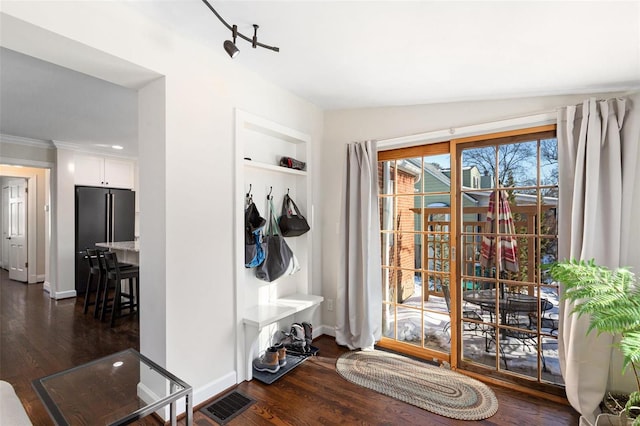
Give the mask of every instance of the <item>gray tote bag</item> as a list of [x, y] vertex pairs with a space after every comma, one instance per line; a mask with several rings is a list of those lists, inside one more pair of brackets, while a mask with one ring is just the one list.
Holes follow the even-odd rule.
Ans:
[[269, 218], [263, 240], [265, 244], [265, 259], [256, 269], [256, 278], [269, 282], [275, 281], [286, 273], [291, 273], [290, 266], [294, 260], [294, 255], [292, 251], [285, 241], [284, 237], [281, 235], [274, 211], [272, 198], [268, 198], [270, 207]]

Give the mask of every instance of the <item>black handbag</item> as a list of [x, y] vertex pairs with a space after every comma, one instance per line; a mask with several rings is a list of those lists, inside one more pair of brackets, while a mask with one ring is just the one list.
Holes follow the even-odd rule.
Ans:
[[265, 260], [256, 268], [256, 278], [269, 282], [275, 281], [286, 273], [293, 274], [296, 262], [294, 254], [287, 244], [283, 236], [279, 234], [278, 225], [276, 221], [273, 204], [270, 198], [270, 213], [264, 237], [265, 247]]
[[[293, 237], [302, 235], [310, 230], [310, 226], [304, 216], [300, 212], [297, 206], [287, 193], [284, 197], [282, 207], [281, 216], [279, 220], [280, 229], [284, 237]], [[291, 206], [292, 206], [296, 214], [292, 214]]]

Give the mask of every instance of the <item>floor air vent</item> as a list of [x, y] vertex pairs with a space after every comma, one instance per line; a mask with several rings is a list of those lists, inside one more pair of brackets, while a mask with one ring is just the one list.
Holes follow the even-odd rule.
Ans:
[[200, 410], [204, 414], [212, 419], [220, 425], [224, 425], [242, 412], [256, 401], [236, 391], [234, 391], [214, 401], [210, 404]]

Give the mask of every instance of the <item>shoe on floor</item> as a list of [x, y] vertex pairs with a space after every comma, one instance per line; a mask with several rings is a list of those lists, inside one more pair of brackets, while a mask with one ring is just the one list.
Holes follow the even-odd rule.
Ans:
[[284, 367], [287, 363], [286, 358], [286, 349], [282, 343], [279, 343], [273, 346], [277, 351], [278, 355], [278, 359], [279, 365], [280, 367]]
[[280, 367], [278, 354], [278, 350], [274, 347], [269, 347], [262, 356], [253, 360], [253, 368], [257, 371], [273, 373], [277, 373], [279, 371]]

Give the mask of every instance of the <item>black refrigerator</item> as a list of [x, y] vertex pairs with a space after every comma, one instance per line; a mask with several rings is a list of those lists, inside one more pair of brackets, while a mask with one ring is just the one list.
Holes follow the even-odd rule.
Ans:
[[96, 248], [95, 243], [103, 242], [133, 241], [135, 224], [135, 192], [131, 190], [76, 186], [75, 197], [75, 264], [76, 268], [75, 281], [75, 288], [78, 294], [84, 294], [89, 272], [88, 262], [84, 257], [86, 248]]

